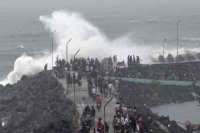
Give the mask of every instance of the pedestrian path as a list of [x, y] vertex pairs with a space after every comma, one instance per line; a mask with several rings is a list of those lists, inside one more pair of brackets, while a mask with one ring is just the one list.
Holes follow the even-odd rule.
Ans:
[[[78, 87], [76, 84], [75, 91], [75, 102], [80, 115], [78, 116], [81, 117], [82, 111], [81, 105], [81, 101], [84, 96], [85, 100], [85, 106], [89, 105], [89, 107], [94, 106], [96, 108], [96, 103], [89, 97], [88, 92], [87, 86], [87, 82], [84, 78], [83, 81], [82, 79], [83, 83], [81, 87]], [[114, 97], [106, 107], [105, 111], [105, 121], [107, 122], [110, 128], [109, 133], [113, 133], [112, 123], [113, 117], [115, 114], [115, 113], [114, 109], [116, 104], [116, 100]], [[96, 124], [98, 120], [98, 118], [100, 118], [104, 119], [104, 113], [103, 109], [105, 104], [110, 100], [110, 96], [109, 98], [102, 98], [102, 106], [100, 111], [97, 111], [96, 109], [95, 125], [94, 129], [95, 128], [96, 130]], [[69, 87], [69, 94], [66, 95], [69, 97], [73, 102], [74, 100], [74, 89], [73, 87]], [[65, 79], [59, 79], [58, 81], [60, 82], [67, 92], [67, 88]], [[93, 131], [93, 129], [90, 130]]]

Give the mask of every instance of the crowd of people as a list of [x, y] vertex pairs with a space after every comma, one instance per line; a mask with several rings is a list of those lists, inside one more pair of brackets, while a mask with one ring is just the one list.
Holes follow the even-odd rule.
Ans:
[[136, 59], [134, 55], [133, 54], [133, 58], [130, 54], [129, 56], [128, 54], [127, 63], [128, 68], [134, 67], [136, 65], [140, 65], [140, 62], [141, 60], [139, 56], [136, 56]]
[[58, 55], [55, 64], [57, 65], [54, 67], [54, 71], [57, 78], [62, 79], [66, 78], [66, 82], [68, 86], [72, 86], [72, 84], [78, 84], [78, 86], [81, 86], [82, 84], [82, 78], [83, 72], [88, 78], [89, 76], [96, 77], [97, 77], [100, 72], [101, 74], [101, 65], [98, 59], [89, 58], [89, 56], [87, 59], [83, 58], [76, 58], [75, 61], [72, 59], [71, 58], [70, 62], [67, 62], [63, 59], [59, 59], [59, 57]]
[[[88, 126], [89, 127], [87, 131], [93, 127], [95, 128], [93, 133], [102, 133], [105, 129], [105, 133], [109, 133], [109, 129], [113, 127], [114, 133], [142, 133], [146, 132], [148, 133], [153, 128], [151, 127], [156, 128], [156, 124], [155, 123], [152, 127], [153, 119], [151, 115], [150, 115], [146, 117], [142, 116], [142, 112], [138, 112], [137, 108], [135, 106], [131, 107], [131, 106], [124, 103], [120, 97], [117, 97], [118, 101], [117, 100], [116, 105], [113, 111], [115, 111], [111, 127], [110, 128], [106, 121], [104, 123], [100, 117], [97, 123], [97, 124], [92, 126]], [[88, 91], [91, 91], [91, 94], [95, 92], [96, 97], [94, 101], [95, 103], [96, 101], [96, 109], [98, 109], [98, 103], [101, 103], [101, 95], [102, 97], [102, 98], [111, 96], [115, 94], [115, 93], [119, 93], [119, 86], [120, 82], [117, 78], [115, 81], [110, 80], [106, 80], [102, 78], [102, 81], [106, 81], [98, 83], [99, 86], [95, 86], [95, 81], [90, 79], [88, 79]], [[92, 109], [89, 109], [89, 105], [83, 111], [83, 115], [85, 118], [85, 112], [89, 112], [87, 110], [95, 110], [93, 106]], [[101, 87], [108, 91], [109, 96], [105, 94], [100, 92], [101, 88]], [[81, 130], [81, 133], [90, 133], [88, 132], [84, 132], [87, 126], [84, 124]], [[89, 111], [92, 117], [90, 118], [91, 122], [95, 116], [95, 113], [91, 113], [96, 111]], [[111, 85], [114, 88], [113, 93], [109, 93], [109, 89]], [[98, 88], [100, 95], [97, 95], [97, 88]], [[93, 100], [93, 98], [91, 95], [91, 99]], [[145, 121], [142, 121], [144, 117]], [[169, 123], [169, 117], [167, 120], [168, 120]], [[93, 124], [89, 124], [87, 125], [91, 125]], [[92, 90], [95, 89], [95, 91]]]
[[[95, 117], [96, 111], [97, 110], [100, 111], [102, 102], [102, 98], [101, 98], [100, 94], [97, 93], [97, 80], [93, 80], [96, 79], [91, 75], [87, 75], [88, 77], [88, 94], [92, 101], [94, 101], [95, 104], [96, 102], [96, 109], [93, 105], [91, 108], [87, 105], [85, 108], [84, 97], [82, 100], [81, 104], [82, 108], [82, 112], [81, 121], [82, 127], [80, 131], [80, 133], [90, 133], [91, 128], [94, 127], [94, 133], [98, 132], [100, 133], [104, 133], [102, 132], [104, 128], [107, 130], [109, 130], [109, 127], [107, 123], [105, 122], [104, 124], [101, 118], [99, 118], [99, 121], [97, 123], [97, 128], [95, 128]], [[108, 133], [108, 131], [106, 132]], [[94, 78], [91, 78], [92, 77]]]
[[142, 122], [142, 118], [138, 113], [137, 115], [137, 111], [136, 107], [131, 108], [131, 106], [122, 105], [124, 104], [119, 100], [116, 104], [115, 111], [116, 111], [116, 115], [114, 116], [113, 123], [114, 133], [143, 133], [147, 130], [144, 129], [148, 129], [151, 121], [151, 117], [149, 115], [148, 119], [148, 123], [146, 123], [147, 127], [145, 128], [143, 128]]
[[[137, 132], [138, 133], [142, 133], [143, 128], [142, 128], [141, 124], [142, 118], [138, 115], [137, 114], [136, 107], [132, 108], [129, 106], [123, 105], [122, 101], [120, 100], [117, 101], [116, 106], [113, 110], [114, 111], [115, 109], [115, 115], [113, 119], [112, 127], [109, 127], [109, 126], [106, 121], [105, 124], [100, 117], [99, 119], [96, 126], [96, 130], [94, 129], [95, 132], [94, 133], [98, 132], [99, 133], [103, 133], [103, 132], [105, 129], [105, 133], [108, 133], [109, 132], [109, 128], [113, 128], [114, 132], [115, 133], [133, 133]], [[94, 77], [90, 78], [88, 78], [88, 89], [89, 95], [94, 102], [96, 102], [96, 108], [98, 111], [98, 104], [99, 102], [101, 107], [101, 95], [102, 97], [103, 98], [110, 97], [116, 93], [117, 93], [119, 85], [119, 81], [117, 78], [114, 82], [110, 80], [106, 80], [102, 77], [98, 76], [97, 81], [96, 81]], [[83, 113], [82, 117], [86, 118], [85, 117], [85, 112], [88, 112], [88, 110], [92, 110], [89, 107], [88, 105], [83, 111]], [[89, 116], [93, 116], [89, 119], [92, 121], [95, 116], [95, 113], [91, 113], [96, 111], [89, 111]], [[85, 125], [84, 124], [81, 130], [81, 133], [89, 133], [87, 132], [82, 132], [85, 131], [87, 126]], [[88, 124], [86, 125], [90, 125], [87, 131], [92, 127], [92, 124]], [[97, 91], [97, 87], [100, 94], [98, 96]], [[92, 109], [93, 110], [95, 110], [93, 106]]]
[[57, 56], [55, 64], [56, 64], [56, 68], [55, 66], [54, 69], [56, 76], [60, 79], [64, 79], [65, 78], [66, 66], [68, 66], [68, 62], [67, 64], [66, 62], [63, 58], [62, 60], [58, 58], [60, 57], [58, 56]]
[[[150, 132], [151, 128], [156, 128], [156, 125], [161, 124], [158, 122], [154, 123], [153, 116], [149, 115], [145, 117], [141, 115], [142, 113], [132, 104], [131, 106], [127, 101], [132, 98], [128, 95], [122, 99], [121, 99], [119, 94], [123, 93], [120, 88], [121, 81], [117, 78], [115, 81], [103, 79], [105, 75], [110, 75], [118, 77], [150, 78], [154, 79], [179, 80], [195, 80], [194, 77], [198, 79], [198, 77], [194, 73], [197, 68], [198, 70], [198, 65], [194, 66], [182, 65], [179, 66], [178, 70], [175, 65], [164, 65], [166, 66], [158, 65], [141, 65], [139, 57], [134, 58], [134, 56], [128, 56], [128, 68], [117, 68], [117, 56], [113, 56], [113, 60], [110, 56], [110, 63], [112, 60], [116, 61], [109, 65], [112, 65], [109, 70], [105, 70], [105, 64], [100, 63], [99, 59], [86, 58], [88, 59], [80, 58], [74, 60], [76, 61], [70, 60], [70, 63], [69, 63], [57, 58], [56, 63], [55, 72], [58, 78], [62, 78], [66, 77], [66, 81], [70, 87], [74, 82], [81, 86], [81, 80], [84, 74], [88, 79], [88, 94], [91, 99], [96, 103], [96, 107], [94, 106], [91, 107], [87, 106], [85, 108], [84, 97], [81, 104], [83, 113], [81, 118], [82, 126], [80, 133], [89, 133], [90, 128], [94, 127], [94, 133], [102, 133], [105, 129], [105, 133], [109, 133], [109, 128], [113, 128], [115, 133], [136, 133]], [[104, 123], [100, 117], [98, 121], [95, 126], [94, 121], [96, 110], [101, 110], [101, 99], [113, 96], [113, 95], [117, 97], [118, 100], [116, 104], [115, 110], [115, 114], [113, 117], [113, 122], [112, 127], [109, 127], [106, 121]], [[135, 87], [129, 85], [125, 90], [130, 94]], [[134, 99], [134, 104], [138, 102], [141, 103], [143, 102], [136, 99]], [[138, 95], [144, 95], [140, 97], [146, 97], [141, 91]], [[183, 76], [177, 76], [181, 71]], [[145, 102], [148, 104], [148, 101]], [[172, 99], [168, 99], [171, 101]], [[182, 97], [182, 95], [179, 96]], [[167, 121], [166, 124], [167, 127]]]
[[[141, 60], [139, 56], [134, 56], [129, 55], [127, 59], [127, 65], [124, 65], [126, 63], [121, 63], [118, 60], [116, 55], [114, 55], [112, 59], [112, 57], [106, 58], [108, 61], [102, 60], [102, 62], [101, 62], [96, 58], [97, 59], [89, 58], [79, 58], [75, 59], [75, 62], [72, 58], [69, 63], [64, 60], [65, 59], [60, 60], [58, 55], [56, 62], [56, 66], [54, 69], [58, 78], [61, 78], [68, 77], [67, 80], [69, 84], [73, 84], [73, 71], [78, 72], [77, 78], [78, 78], [76, 82], [74, 83], [78, 83], [80, 82], [82, 73], [85, 73], [92, 76], [97, 78], [98, 75], [106, 76], [105, 75], [118, 77], [139, 78], [146, 79], [167, 80], [188, 81], [195, 81], [200, 79], [200, 74], [198, 71], [200, 67], [200, 63], [192, 63], [194, 64], [189, 63], [169, 64], [156, 64], [148, 65], [140, 64]], [[120, 63], [121, 64], [123, 64], [123, 68], [122, 65], [120, 67]]]
[[177, 64], [160, 64], [144, 65], [142, 64], [138, 65], [134, 65], [130, 61], [127, 68], [116, 69], [115, 71], [109, 71], [107, 75], [117, 77], [136, 78], [149, 79], [164, 80], [183, 81], [195, 81], [200, 79], [200, 75], [199, 71], [198, 71], [200, 67], [200, 63], [192, 64], [187, 63]]

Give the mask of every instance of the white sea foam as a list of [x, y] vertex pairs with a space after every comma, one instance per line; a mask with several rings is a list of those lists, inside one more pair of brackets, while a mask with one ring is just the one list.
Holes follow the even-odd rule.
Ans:
[[193, 38], [185, 37], [183, 38], [182, 39], [182, 40], [186, 41], [197, 42], [195, 41], [200, 41], [200, 38]]
[[118, 22], [122, 23], [137, 23], [141, 21], [142, 20], [125, 20], [121, 21]]
[[41, 71], [42, 70], [42, 66], [43, 64], [42, 59], [36, 60], [33, 58], [29, 56], [24, 53], [23, 55], [22, 55], [18, 58], [16, 60], [14, 64], [14, 68], [13, 71], [10, 72], [5, 80], [1, 81], [1, 83], [5, 85], [5, 84], [10, 83], [12, 84], [17, 82], [23, 75], [33, 75]]
[[16, 47], [19, 49], [23, 49], [25, 47], [21, 45]]

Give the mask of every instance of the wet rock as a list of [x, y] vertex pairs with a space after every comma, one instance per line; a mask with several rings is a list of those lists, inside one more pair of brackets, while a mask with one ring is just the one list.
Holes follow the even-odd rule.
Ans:
[[7, 95], [7, 96], [2, 97], [0, 101], [1, 104], [8, 104], [12, 102], [16, 99], [16, 96], [11, 95]]
[[186, 132], [183, 128], [179, 127], [175, 121], [171, 121], [170, 124], [170, 129], [171, 133], [186, 133]]
[[16, 108], [16, 112], [26, 112], [26, 108], [27, 102], [25, 101], [18, 101], [18, 104]]
[[70, 99], [67, 99], [64, 93], [64, 89], [52, 75], [48, 72], [43, 72], [37, 75], [29, 77], [23, 76], [21, 81], [16, 84], [12, 85], [8, 85], [0, 89], [4, 89], [5, 90], [0, 100], [0, 117], [4, 117], [11, 116], [7, 123], [3, 128], [3, 131], [7, 133], [23, 133], [27, 132], [42, 133], [48, 132], [49, 133], [73, 133], [75, 130], [73, 110], [73, 104]]
[[21, 79], [21, 81], [25, 81], [29, 78], [28, 77], [27, 75], [23, 75]]
[[13, 113], [6, 126], [6, 127], [10, 127], [17, 128], [19, 126], [21, 125], [19, 124], [23, 124], [23, 123], [26, 119], [28, 116], [28, 114], [19, 112], [20, 113]]

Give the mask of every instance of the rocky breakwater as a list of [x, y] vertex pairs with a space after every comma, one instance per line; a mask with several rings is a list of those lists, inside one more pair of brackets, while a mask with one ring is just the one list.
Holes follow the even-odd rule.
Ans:
[[60, 83], [52, 76], [50, 72], [42, 72], [37, 75], [29, 77], [23, 75], [22, 79], [15, 84], [12, 85], [0, 86], [0, 117], [2, 121], [3, 125], [2, 132], [5, 133], [56, 133], [74, 133], [76, 128], [75, 123], [75, 119], [73, 111], [73, 102], [69, 99], [68, 99], [64, 93], [64, 89]]
[[[130, 106], [134, 107], [134, 105], [137, 109], [138, 116], [142, 116], [144, 129], [146, 129], [150, 131], [149, 129], [156, 133], [185, 133], [186, 131], [180, 127], [179, 127], [175, 121], [170, 121], [169, 117], [161, 117], [156, 114], [152, 113], [150, 109], [149, 108], [153, 106], [157, 106], [163, 104], [167, 104], [181, 102], [194, 100], [190, 93], [192, 91], [198, 93], [196, 94], [200, 94], [200, 90], [198, 88], [190, 86], [186, 87], [180, 86], [163, 86], [156, 82], [155, 82], [151, 84], [140, 84], [132, 82], [124, 81], [120, 81], [118, 96], [126, 106]], [[151, 118], [150, 120], [147, 118]]]
[[159, 82], [155, 81], [150, 84], [143, 84], [125, 81], [121, 81], [120, 83], [120, 87], [119, 94], [123, 96], [122, 97], [126, 95], [127, 96], [123, 98], [125, 103], [126, 102], [131, 101], [132, 105], [145, 105], [149, 107], [167, 104], [176, 103], [180, 103], [194, 100], [194, 99], [190, 92], [194, 92], [198, 94], [200, 94], [200, 90], [199, 87], [195, 86], [185, 86], [165, 85], [161, 85]]

